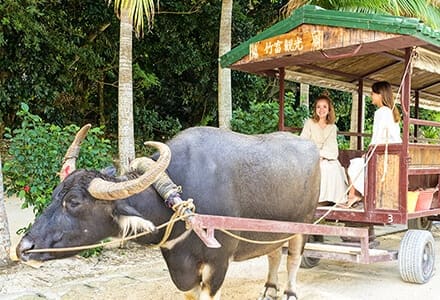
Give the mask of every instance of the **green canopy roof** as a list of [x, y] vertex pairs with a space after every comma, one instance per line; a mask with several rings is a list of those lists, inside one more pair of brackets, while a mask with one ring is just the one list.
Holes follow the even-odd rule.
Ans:
[[406, 54], [409, 49], [412, 54], [412, 71], [411, 90], [419, 95], [421, 107], [440, 109], [440, 31], [435, 30], [414, 18], [326, 10], [316, 6], [303, 6], [293, 12], [291, 16], [279, 22], [234, 48], [220, 59], [221, 66], [250, 73], [268, 76], [278, 76], [280, 69], [284, 69], [285, 79], [348, 92], [357, 92], [360, 81], [366, 92], [375, 81], [387, 80], [397, 89], [400, 85], [405, 69]]
[[388, 15], [375, 15], [362, 13], [346, 12], [330, 10], [326, 10], [320, 7], [316, 6], [305, 5], [295, 10], [292, 15], [246, 41], [233, 49], [221, 57], [221, 67], [227, 67], [238, 61], [245, 56], [249, 54], [249, 44], [286, 33], [303, 24], [309, 24], [371, 30], [412, 36], [433, 45], [440, 47], [440, 31], [437, 31], [426, 25], [418, 19], [414, 18], [401, 17]]

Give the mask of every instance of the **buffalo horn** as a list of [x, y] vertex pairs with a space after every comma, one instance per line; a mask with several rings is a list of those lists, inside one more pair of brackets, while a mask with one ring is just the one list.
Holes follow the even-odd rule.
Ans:
[[150, 169], [145, 171], [139, 178], [121, 182], [114, 182], [106, 181], [100, 178], [93, 179], [88, 188], [88, 190], [93, 197], [102, 200], [116, 200], [123, 199], [140, 192], [147, 188], [165, 171], [169, 164], [171, 159], [171, 152], [168, 146], [162, 143], [156, 142], [146, 142], [145, 145], [149, 145], [158, 149], [160, 154], [159, 159], [152, 165]]
[[80, 151], [80, 146], [82, 142], [85, 138], [89, 129], [91, 128], [91, 124], [86, 124], [78, 131], [76, 135], [74, 140], [68, 149], [65, 155], [63, 160], [63, 164], [61, 170], [59, 174], [61, 182], [72, 172], [76, 169], [76, 160]]
[[[167, 200], [174, 192], [178, 192], [179, 188], [171, 179], [166, 172], [162, 172], [158, 178], [153, 184], [154, 187], [164, 200]], [[146, 157], [136, 158], [130, 165], [130, 168], [137, 171], [138, 173], [142, 173], [149, 169], [156, 162], [150, 158]]]

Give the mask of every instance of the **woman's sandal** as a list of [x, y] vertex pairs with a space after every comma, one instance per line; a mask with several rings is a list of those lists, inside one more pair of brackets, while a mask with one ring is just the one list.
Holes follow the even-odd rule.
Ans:
[[363, 198], [358, 196], [354, 196], [349, 198], [348, 199], [346, 203], [337, 204], [337, 207], [341, 208], [345, 208], [347, 209], [351, 208], [355, 208], [361, 204], [362, 199]]

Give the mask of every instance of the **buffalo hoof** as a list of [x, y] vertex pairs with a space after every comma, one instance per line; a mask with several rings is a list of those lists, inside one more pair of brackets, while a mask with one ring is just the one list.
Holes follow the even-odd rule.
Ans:
[[298, 300], [298, 298], [296, 294], [297, 293], [291, 292], [289, 292], [285, 291], [282, 297], [282, 300]]
[[263, 291], [261, 296], [257, 299], [260, 300], [273, 300], [278, 299], [278, 290], [276, 286], [277, 285], [266, 283], [265, 286], [264, 291]]

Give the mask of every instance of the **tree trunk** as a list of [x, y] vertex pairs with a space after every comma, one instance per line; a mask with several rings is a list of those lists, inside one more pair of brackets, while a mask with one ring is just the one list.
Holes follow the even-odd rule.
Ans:
[[304, 105], [308, 107], [309, 107], [309, 95], [310, 85], [302, 83], [300, 83], [300, 105]]
[[9, 230], [4, 200], [3, 185], [2, 165], [1, 160], [1, 153], [0, 156], [0, 266], [5, 266], [11, 263], [10, 256], [10, 250], [11, 244]]
[[[221, 68], [219, 61], [218, 74], [218, 120], [220, 128], [230, 128], [230, 121], [232, 118], [232, 105], [231, 82], [231, 70], [228, 68]], [[233, 0], [222, 0], [222, 6], [219, 39], [219, 57], [231, 50], [231, 34], [232, 12]]]
[[101, 79], [99, 83], [98, 81], [98, 89], [99, 109], [99, 122], [100, 126], [106, 126], [105, 109], [104, 92], [104, 88], [105, 76], [103, 71], [101, 74]]
[[133, 113], [133, 95], [132, 72], [132, 24], [129, 15], [128, 9], [121, 8], [120, 25], [120, 45], [119, 68], [118, 101], [118, 135], [120, 167], [120, 173], [123, 174], [127, 172], [129, 164], [135, 157]]

